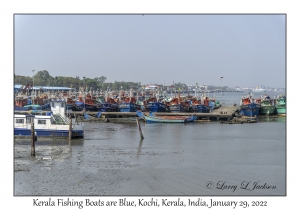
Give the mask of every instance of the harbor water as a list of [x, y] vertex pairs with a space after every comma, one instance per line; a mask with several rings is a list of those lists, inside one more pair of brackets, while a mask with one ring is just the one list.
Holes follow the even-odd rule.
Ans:
[[[180, 124], [146, 124], [141, 121], [141, 128], [145, 139], [140, 141], [140, 135], [136, 123], [121, 123], [85, 122], [85, 139], [46, 139], [38, 138], [36, 145], [36, 157], [30, 157], [30, 139], [15, 139], [14, 146], [14, 195], [43, 195], [47, 196], [88, 195], [124, 195], [165, 196], [169, 195], [180, 196], [225, 195], [286, 195], [286, 117], [259, 117], [258, 123], [240, 124], [221, 124], [217, 121]], [[239, 100], [243, 93], [224, 93], [223, 102], [228, 105]]]

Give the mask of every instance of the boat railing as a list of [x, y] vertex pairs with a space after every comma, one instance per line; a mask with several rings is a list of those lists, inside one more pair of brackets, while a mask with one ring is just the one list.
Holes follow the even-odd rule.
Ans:
[[61, 116], [61, 117], [64, 121], [66, 124], [70, 124], [70, 119], [66, 117]]
[[70, 124], [70, 119], [69, 119], [66, 117], [64, 117], [60, 115], [52, 115], [51, 117], [53, 122], [55, 122], [55, 124], [63, 124], [67, 125]]

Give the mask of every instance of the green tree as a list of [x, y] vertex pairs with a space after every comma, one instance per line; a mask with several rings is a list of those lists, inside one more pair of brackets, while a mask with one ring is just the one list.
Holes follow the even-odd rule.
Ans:
[[34, 85], [37, 86], [45, 86], [49, 84], [53, 79], [53, 77], [51, 76], [47, 70], [42, 70], [44, 71], [38, 71], [34, 76]]

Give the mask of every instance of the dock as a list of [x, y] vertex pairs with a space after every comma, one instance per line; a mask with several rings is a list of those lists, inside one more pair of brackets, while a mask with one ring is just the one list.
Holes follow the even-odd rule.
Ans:
[[[234, 117], [234, 113], [237, 111], [238, 107], [236, 106], [226, 106], [213, 110], [214, 111], [208, 113], [180, 112], [155, 112], [154, 114], [157, 116], [189, 116], [194, 115], [199, 119], [195, 120], [199, 122], [208, 121], [228, 121], [226, 120], [231, 119]], [[99, 112], [85, 111], [69, 111], [65, 114], [77, 118], [80, 122], [84, 117], [84, 113], [85, 113], [93, 117], [89, 120], [92, 121], [100, 121], [108, 119], [112, 122], [118, 122], [122, 121], [127, 122], [134, 122], [135, 116], [136, 118], [136, 113], [134, 112], [101, 112], [101, 117], [99, 118], [94, 117]], [[29, 114], [29, 112], [27, 111], [15, 111], [15, 115], [17, 113], [25, 113]], [[145, 115], [149, 115], [149, 112], [144, 112]], [[41, 112], [43, 113], [38, 113], [40, 114], [44, 114], [47, 112]]]
[[[208, 113], [204, 113], [182, 112], [155, 112], [154, 114], [157, 116], [189, 116], [194, 115], [199, 119], [195, 120], [199, 122], [210, 121], [228, 121], [226, 120], [231, 119], [234, 117], [234, 113], [237, 111], [238, 107], [230, 106], [224, 106], [226, 107], [221, 107]], [[105, 119], [109, 119], [112, 121], [111, 122], [115, 121], [119, 121], [134, 122], [133, 118], [137, 116], [135, 112], [102, 112], [100, 118]], [[92, 112], [90, 111], [84, 112], [80, 111], [82, 112], [75, 112], [69, 113], [73, 116], [83, 116], [84, 114], [85, 113], [91, 116], [97, 116], [95, 115], [99, 112]], [[149, 115], [149, 112], [144, 112], [145, 115]]]

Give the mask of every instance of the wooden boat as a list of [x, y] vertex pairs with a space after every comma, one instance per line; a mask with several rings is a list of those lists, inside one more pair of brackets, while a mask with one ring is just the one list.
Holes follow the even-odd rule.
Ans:
[[28, 105], [28, 100], [30, 100], [26, 97], [16, 97], [15, 100], [15, 107], [23, 107], [27, 105]]
[[106, 98], [105, 102], [101, 103], [99, 107], [98, 106], [98, 111], [105, 112], [116, 112], [118, 111], [117, 98], [116, 100], [112, 98]]
[[285, 115], [286, 113], [286, 98], [285, 96], [281, 96], [281, 98], [280, 96], [276, 103], [276, 113], [279, 115]]
[[261, 100], [260, 104], [260, 108], [259, 113], [261, 115], [271, 115], [275, 114], [275, 109], [276, 109], [274, 105], [272, 104], [270, 99], [264, 99], [266, 100]]
[[167, 103], [168, 107], [171, 112], [190, 112], [190, 101], [186, 100], [184, 97], [180, 97], [180, 93], [178, 97], [174, 97], [171, 101]]
[[252, 95], [245, 96], [247, 97], [242, 98], [240, 107], [240, 111], [241, 115], [245, 116], [249, 116], [251, 117], [256, 116], [260, 115], [259, 114], [260, 105], [254, 102], [254, 101], [251, 96]]
[[[66, 105], [66, 101], [51, 101], [51, 112], [47, 112], [47, 115], [42, 115], [14, 114], [14, 136], [31, 136], [31, 122], [34, 122], [34, 130], [38, 136], [62, 136], [66, 137], [69, 136], [70, 119], [65, 116]], [[84, 133], [84, 128], [83, 124], [74, 123], [72, 126], [72, 136], [77, 137], [83, 137]]]
[[70, 97], [68, 97], [66, 98], [67, 106], [67, 110], [77, 111], [76, 107], [76, 103], [74, 99]]
[[134, 97], [127, 96], [129, 97], [125, 97], [123, 101], [122, 101], [120, 105], [119, 103], [119, 108], [120, 112], [136, 112], [137, 110], [141, 110], [141, 106], [136, 103], [136, 98]]
[[145, 107], [146, 111], [153, 112], [166, 112], [168, 109], [167, 105], [159, 101], [158, 101], [156, 97], [150, 97], [145, 103]]
[[215, 98], [210, 98], [206, 96], [203, 99], [203, 103], [206, 107], [207, 108], [207, 112], [211, 112], [212, 110], [220, 108], [222, 106], [219, 102], [218, 100], [217, 102]]
[[82, 103], [76, 103], [76, 109], [80, 109], [81, 107], [82, 105], [84, 109], [85, 108], [86, 111], [98, 111], [98, 105], [99, 107], [98, 103], [99, 104], [96, 99], [97, 98], [91, 98], [93, 97], [89, 94], [87, 94], [85, 98], [81, 95], [79, 95], [78, 100], [77, 102], [81, 102]]
[[143, 113], [138, 111], [136, 112], [139, 117], [143, 119], [148, 123], [181, 123], [194, 122], [195, 119], [197, 119], [197, 117], [193, 115], [191, 116], [156, 116], [151, 112], [148, 116], [143, 115]]
[[207, 105], [206, 107], [204, 104], [201, 104], [201, 99], [193, 98], [191, 100], [192, 104], [191, 105], [191, 111], [194, 112], [203, 113], [207, 113], [208, 111]]

